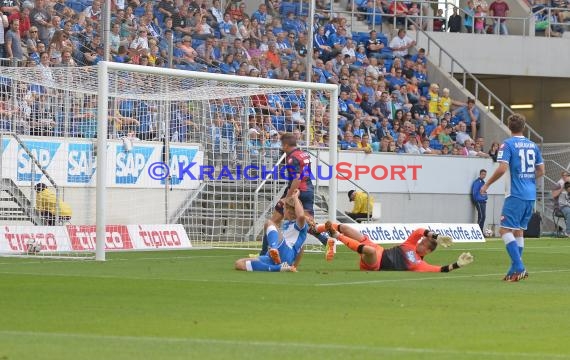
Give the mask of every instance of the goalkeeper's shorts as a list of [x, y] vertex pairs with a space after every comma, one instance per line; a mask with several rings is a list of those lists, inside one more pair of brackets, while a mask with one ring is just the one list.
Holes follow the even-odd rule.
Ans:
[[373, 242], [365, 235], [363, 240], [361, 242], [362, 245], [370, 246], [375, 248], [376, 254], [376, 260], [373, 264], [369, 264], [363, 261], [363, 254], [360, 254], [360, 271], [378, 271], [380, 268], [382, 257], [384, 251], [383, 247]]

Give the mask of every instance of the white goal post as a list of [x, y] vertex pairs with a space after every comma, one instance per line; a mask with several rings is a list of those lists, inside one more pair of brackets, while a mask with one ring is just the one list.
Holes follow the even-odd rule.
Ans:
[[[109, 117], [109, 105], [112, 98], [120, 98], [124, 96], [132, 98], [150, 96], [154, 93], [158, 97], [179, 100], [211, 99], [212, 93], [219, 98], [226, 98], [249, 96], [295, 89], [301, 89], [307, 92], [306, 102], [312, 102], [311, 91], [318, 91], [328, 93], [328, 108], [329, 164], [333, 165], [337, 163], [338, 102], [339, 90], [338, 85], [270, 79], [178, 70], [107, 62], [98, 62], [97, 106], [97, 163], [96, 186], [96, 261], [105, 261], [105, 253], [106, 231], [108, 206], [106, 193], [107, 185], [107, 151], [102, 151], [108, 147], [107, 137]], [[328, 212], [330, 220], [336, 221], [337, 198], [337, 182], [334, 178], [329, 182], [328, 193]], [[187, 85], [185, 87], [172, 89], [158, 81], [156, 83], [148, 81], [154, 77], [159, 78], [169, 77]], [[128, 82], [137, 74], [146, 75], [143, 79], [147, 80], [143, 87]], [[312, 114], [306, 114], [305, 121], [306, 129], [310, 127]], [[117, 87], [119, 83], [128, 88]]]

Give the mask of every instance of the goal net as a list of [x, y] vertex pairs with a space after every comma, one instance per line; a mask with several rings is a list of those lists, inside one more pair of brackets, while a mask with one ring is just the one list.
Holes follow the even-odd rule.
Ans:
[[[286, 184], [278, 137], [285, 132], [297, 132], [301, 146], [326, 146], [322, 135], [336, 136], [336, 102], [337, 86], [174, 70], [109, 63], [103, 63], [96, 67], [60, 68], [5, 68], [0, 76], [3, 109], [12, 110], [3, 120], [2, 191], [9, 185], [25, 199], [28, 208], [18, 221], [1, 218], [2, 223], [14, 227], [14, 231], [40, 240], [40, 250], [35, 252], [22, 245], [17, 254], [92, 256], [97, 248], [98, 259], [104, 258], [104, 251], [139, 249], [175, 249], [191, 247], [232, 247], [258, 249], [263, 222], [269, 217]], [[56, 219], [50, 222], [40, 216], [36, 201], [38, 182], [56, 194]], [[52, 236], [68, 246], [48, 248], [41, 238], [47, 231], [58, 232]], [[14, 253], [13, 249], [3, 247], [0, 252]], [[334, 132], [328, 126], [334, 123]]]

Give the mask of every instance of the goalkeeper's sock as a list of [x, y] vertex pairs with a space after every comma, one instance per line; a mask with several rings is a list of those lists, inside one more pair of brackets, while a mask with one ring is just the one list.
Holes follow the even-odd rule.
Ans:
[[506, 245], [506, 249], [512, 261], [511, 269], [509, 271], [511, 274], [511, 271], [516, 272], [520, 272], [524, 271], [524, 265], [522, 261], [517, 243], [512, 233], [505, 233], [502, 237]]
[[[319, 233], [325, 233], [326, 235], [326, 228], [324, 223], [322, 224], [318, 224], [316, 227], [316, 231]], [[338, 231], [338, 228], [339, 224], [330, 222], [334, 230]], [[325, 243], [326, 245], [326, 240]], [[327, 237], [328, 239], [328, 236]]]
[[350, 249], [358, 253], [358, 249], [361, 244], [362, 243], [358, 241], [340, 233], [336, 236], [336, 239], [340, 241]]
[[255, 271], [274, 272], [279, 272], [281, 268], [281, 264], [273, 265], [269, 264], [259, 261], [254, 260], [252, 261], [246, 261], [246, 270], [249, 271]]

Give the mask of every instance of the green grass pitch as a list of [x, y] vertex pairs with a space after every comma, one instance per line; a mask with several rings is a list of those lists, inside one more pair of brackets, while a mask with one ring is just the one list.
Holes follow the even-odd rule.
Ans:
[[570, 359], [570, 242], [560, 239], [527, 240], [524, 258], [531, 277], [519, 283], [501, 282], [509, 261], [501, 240], [480, 244], [455, 244], [451, 249], [440, 249], [426, 258], [432, 264], [449, 264], [462, 252], [469, 251], [476, 257], [472, 265], [449, 274], [396, 272], [359, 272], [357, 255], [342, 247], [332, 263], [325, 262], [322, 254], [306, 253], [298, 273], [246, 273], [233, 270], [234, 259], [247, 256], [247, 251], [226, 250], [126, 253], [108, 254], [107, 262], [0, 258], [0, 360], [35, 359], [410, 359]]

